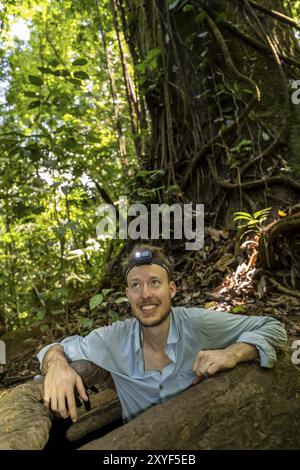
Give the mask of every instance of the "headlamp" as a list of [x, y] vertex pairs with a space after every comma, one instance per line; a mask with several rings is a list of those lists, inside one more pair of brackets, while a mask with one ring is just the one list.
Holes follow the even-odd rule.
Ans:
[[170, 277], [171, 277], [171, 269], [161, 260], [155, 257], [155, 254], [150, 250], [142, 250], [140, 251], [136, 251], [134, 254], [133, 261], [130, 263], [125, 272], [125, 278], [127, 278], [128, 274], [133, 267], [148, 264], [156, 264], [164, 268], [167, 272]]

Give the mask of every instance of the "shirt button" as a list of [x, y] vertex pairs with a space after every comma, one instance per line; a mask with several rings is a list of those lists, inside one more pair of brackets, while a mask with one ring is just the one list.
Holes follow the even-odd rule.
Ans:
[[162, 390], [163, 388], [163, 384], [160, 384], [159, 389]]

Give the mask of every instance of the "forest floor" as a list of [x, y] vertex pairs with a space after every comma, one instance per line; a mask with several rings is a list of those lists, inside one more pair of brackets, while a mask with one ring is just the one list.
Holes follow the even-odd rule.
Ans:
[[[174, 263], [174, 279], [178, 287], [176, 298], [174, 305], [191, 307], [197, 306], [209, 309], [248, 315], [268, 315], [278, 319], [284, 323], [291, 341], [299, 337], [300, 329], [300, 296], [294, 296], [284, 292], [277, 291], [273, 284], [268, 282], [268, 272], [258, 280], [254, 274], [258, 272], [251, 250], [243, 252], [225, 230], [218, 230], [208, 227], [206, 235], [205, 248], [197, 252], [181, 252]], [[87, 293], [71, 305], [68, 319], [55, 317], [51, 318], [36, 328], [32, 326], [25, 328], [25, 335], [10, 346], [7, 366], [0, 369], [0, 400], [4, 390], [30, 379], [40, 373], [39, 363], [36, 357], [37, 352], [45, 345], [73, 334], [85, 335], [92, 329], [109, 324], [113, 321], [125, 319], [130, 317], [130, 307], [124, 295], [124, 281], [118, 276], [105, 281], [105, 288], [112, 289], [100, 306], [90, 312], [89, 305], [89, 299], [96, 293]]]

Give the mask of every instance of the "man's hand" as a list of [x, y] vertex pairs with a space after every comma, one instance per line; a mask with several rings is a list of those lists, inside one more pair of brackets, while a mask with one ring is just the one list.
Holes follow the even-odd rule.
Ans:
[[237, 363], [254, 360], [258, 357], [258, 353], [257, 348], [253, 345], [245, 343], [236, 343], [224, 349], [212, 350], [205, 350], [198, 352], [198, 353], [193, 364], [192, 370], [195, 372], [196, 376], [192, 383], [194, 385], [198, 383], [208, 376], [212, 376], [219, 371], [234, 368]]
[[51, 408], [52, 411], [57, 412], [64, 418], [68, 418], [69, 414], [73, 422], [76, 422], [77, 418], [76, 405], [74, 393], [74, 388], [76, 387], [80, 396], [83, 400], [87, 401], [88, 399], [81, 377], [71, 368], [63, 355], [54, 355], [56, 356], [47, 361], [47, 370], [44, 382], [44, 405]]

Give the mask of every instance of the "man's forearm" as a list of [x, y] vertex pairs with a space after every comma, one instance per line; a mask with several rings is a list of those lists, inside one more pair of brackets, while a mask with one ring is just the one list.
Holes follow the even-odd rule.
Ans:
[[52, 361], [60, 360], [64, 361], [68, 363], [66, 356], [65, 356], [63, 347], [59, 345], [54, 345], [46, 353], [42, 363], [42, 373], [45, 374], [47, 373], [49, 365]]
[[255, 345], [250, 344], [241, 342], [237, 343], [235, 343], [227, 347], [225, 350], [228, 351], [232, 352], [235, 356], [238, 364], [240, 362], [245, 362], [253, 360], [258, 359], [259, 355], [258, 351]]

